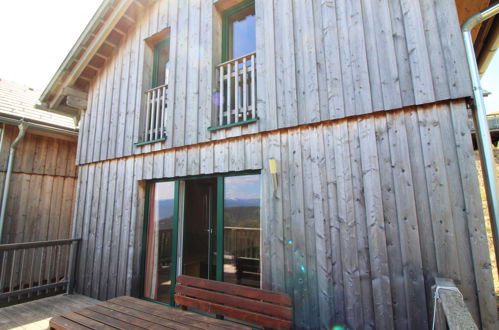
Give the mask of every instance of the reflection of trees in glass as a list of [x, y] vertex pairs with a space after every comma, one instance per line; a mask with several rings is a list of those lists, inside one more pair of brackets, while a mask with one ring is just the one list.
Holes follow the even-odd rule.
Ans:
[[237, 227], [260, 228], [260, 206], [242, 206], [240, 207], [233, 207], [225, 208], [225, 216], [224, 223], [226, 227]]

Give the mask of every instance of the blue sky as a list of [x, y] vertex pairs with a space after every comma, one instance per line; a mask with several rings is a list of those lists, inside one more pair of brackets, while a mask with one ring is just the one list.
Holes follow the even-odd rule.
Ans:
[[260, 185], [260, 175], [248, 175], [244, 176], [225, 177], [225, 198], [232, 199], [259, 199], [261, 186]]

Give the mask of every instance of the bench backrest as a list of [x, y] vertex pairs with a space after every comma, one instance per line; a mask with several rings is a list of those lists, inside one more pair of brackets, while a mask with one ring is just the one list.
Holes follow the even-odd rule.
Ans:
[[227, 317], [268, 328], [283, 329], [290, 329], [292, 325], [293, 312], [291, 298], [285, 294], [243, 286], [222, 282], [209, 280], [183, 275], [177, 277], [175, 289], [175, 302], [184, 309], [188, 308], [192, 308]]

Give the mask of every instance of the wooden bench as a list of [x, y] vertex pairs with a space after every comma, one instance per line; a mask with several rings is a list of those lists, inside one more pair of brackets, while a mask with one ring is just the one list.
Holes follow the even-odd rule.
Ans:
[[267, 328], [284, 329], [290, 329], [292, 325], [293, 312], [291, 298], [285, 294], [227, 283], [209, 280], [183, 275], [177, 277], [175, 289], [175, 302], [183, 309], [191, 308], [223, 316], [251, 324]]

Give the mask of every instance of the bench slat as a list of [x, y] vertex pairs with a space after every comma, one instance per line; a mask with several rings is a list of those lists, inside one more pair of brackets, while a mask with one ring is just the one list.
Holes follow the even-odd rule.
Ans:
[[280, 329], [287, 329], [291, 328], [292, 324], [291, 322], [262, 314], [246, 311], [225, 305], [221, 305], [188, 297], [176, 295], [175, 298], [175, 302], [180, 305], [202, 310], [210, 313], [223, 315], [229, 317], [245, 322], [271, 328]]
[[228, 294], [270, 302], [287, 306], [288, 307], [292, 307], [292, 302], [290, 297], [284, 294], [266, 290], [247, 287], [230, 283], [221, 282], [203, 279], [184, 275], [180, 275], [177, 279], [176, 283], [178, 284], [217, 291]]
[[224, 305], [228, 305], [250, 311], [254, 312], [267, 314], [274, 317], [289, 320], [292, 318], [292, 310], [291, 308], [250, 299], [243, 297], [230, 295], [198, 288], [184, 286], [177, 284], [175, 288], [176, 292], [183, 295], [205, 300], [209, 302], [220, 303]]

